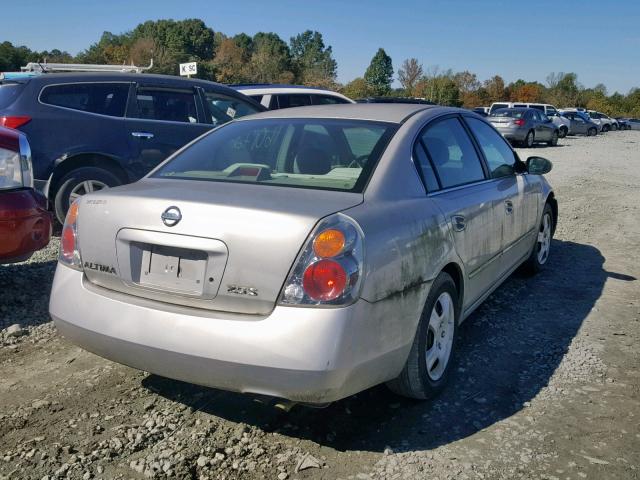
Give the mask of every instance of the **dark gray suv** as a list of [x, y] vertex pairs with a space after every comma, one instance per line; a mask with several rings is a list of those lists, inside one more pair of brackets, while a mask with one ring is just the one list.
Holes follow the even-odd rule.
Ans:
[[230, 88], [213, 82], [160, 75], [128, 73], [48, 73], [0, 83], [0, 124], [26, 132], [31, 141], [35, 186], [48, 197], [61, 223], [71, 202], [80, 195], [138, 180], [179, 148], [211, 129], [235, 118], [266, 110], [260, 104]]

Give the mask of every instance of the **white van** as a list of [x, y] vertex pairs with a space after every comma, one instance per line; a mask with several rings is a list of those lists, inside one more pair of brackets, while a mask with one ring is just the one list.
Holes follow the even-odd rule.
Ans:
[[518, 102], [495, 102], [490, 106], [489, 115], [490, 115], [496, 110], [502, 108], [533, 108], [541, 111], [551, 119], [558, 128], [560, 138], [564, 138], [569, 132], [570, 122], [569, 120], [561, 116], [556, 107], [550, 104]]

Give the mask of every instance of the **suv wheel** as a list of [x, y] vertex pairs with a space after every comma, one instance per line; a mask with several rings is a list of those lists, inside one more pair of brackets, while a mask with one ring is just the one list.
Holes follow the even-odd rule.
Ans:
[[597, 135], [597, 129], [594, 127], [590, 127], [587, 132], [587, 136], [593, 136]]
[[56, 217], [60, 223], [64, 223], [65, 217], [71, 203], [76, 199], [85, 194], [104, 189], [121, 185], [122, 181], [114, 174], [107, 170], [93, 167], [83, 167], [67, 173], [61, 180], [59, 187], [55, 195], [54, 204]]
[[559, 135], [557, 131], [554, 131], [551, 139], [548, 143], [549, 146], [557, 146], [558, 142]]
[[433, 283], [425, 304], [417, 329], [413, 344], [403, 370], [398, 377], [386, 384], [395, 393], [412, 398], [421, 399], [432, 398], [442, 391], [450, 376], [454, 359], [456, 333], [460, 312], [460, 308], [456, 286], [451, 276], [446, 273], [442, 272]]
[[566, 126], [562, 126], [559, 130], [559, 138], [565, 138], [568, 134], [568, 129]]

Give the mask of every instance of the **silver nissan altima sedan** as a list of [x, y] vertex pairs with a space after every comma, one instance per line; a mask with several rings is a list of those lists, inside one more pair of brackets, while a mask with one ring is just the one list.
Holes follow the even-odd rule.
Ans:
[[272, 111], [237, 120], [209, 132], [177, 152], [138, 183], [82, 196], [70, 209], [61, 236], [61, 248], [49, 309], [60, 332], [83, 348], [114, 361], [163, 376], [227, 390], [258, 394], [315, 404], [333, 401], [385, 382], [397, 393], [420, 399], [432, 397], [442, 389], [451, 373], [458, 325], [521, 264], [535, 272], [547, 266], [558, 207], [551, 188], [542, 175], [551, 169], [551, 162], [536, 156], [522, 162], [502, 136], [480, 116], [462, 109], [406, 104], [358, 104], [309, 107]]

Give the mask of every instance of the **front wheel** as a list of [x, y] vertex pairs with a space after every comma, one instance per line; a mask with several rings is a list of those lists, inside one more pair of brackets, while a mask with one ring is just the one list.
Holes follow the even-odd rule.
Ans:
[[552, 135], [552, 138], [546, 143], [550, 146], [557, 146], [558, 142], [558, 139], [559, 135], [557, 131], [554, 131]]
[[122, 181], [114, 174], [107, 170], [94, 167], [82, 167], [68, 173], [61, 179], [59, 187], [55, 195], [54, 204], [56, 217], [60, 223], [64, 223], [66, 214], [72, 202], [81, 196], [92, 192], [121, 185]]
[[593, 127], [590, 127], [587, 132], [587, 136], [593, 136], [597, 135], [597, 128]]
[[568, 134], [568, 128], [564, 126], [559, 129], [559, 138], [565, 138]]
[[552, 237], [554, 232], [553, 217], [553, 212], [551, 206], [547, 203], [543, 211], [535, 244], [531, 253], [525, 264], [526, 270], [533, 274], [537, 273], [543, 269], [547, 263], [549, 258]]
[[412, 398], [421, 399], [433, 398], [443, 390], [450, 376], [454, 359], [454, 349], [460, 310], [457, 290], [452, 277], [443, 271], [433, 283], [420, 318], [413, 344], [403, 370], [398, 377], [387, 383], [388, 387], [397, 394]]

